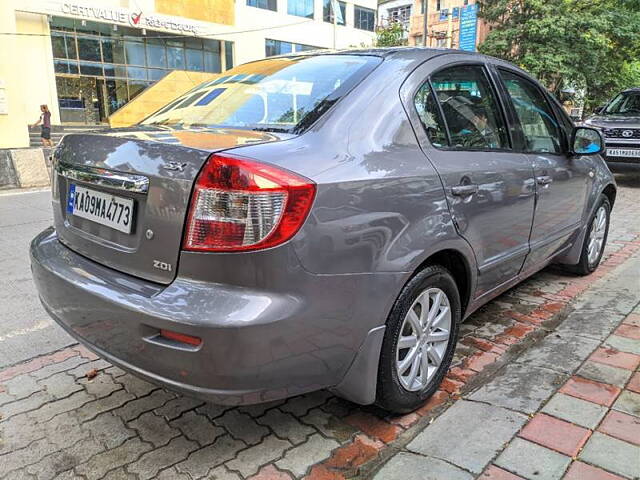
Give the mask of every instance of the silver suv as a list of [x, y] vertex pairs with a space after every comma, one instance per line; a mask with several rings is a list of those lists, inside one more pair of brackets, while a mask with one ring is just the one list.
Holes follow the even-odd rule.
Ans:
[[595, 115], [586, 120], [585, 124], [600, 129], [605, 139], [605, 158], [610, 167], [617, 169], [628, 167], [640, 167], [640, 87], [626, 90], [620, 93], [609, 103], [596, 109]]

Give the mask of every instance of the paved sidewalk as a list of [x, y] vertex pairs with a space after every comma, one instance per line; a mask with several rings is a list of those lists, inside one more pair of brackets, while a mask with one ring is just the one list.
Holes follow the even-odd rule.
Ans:
[[600, 280], [577, 303], [574, 310], [554, 331], [500, 370], [491, 381], [469, 392], [402, 448], [375, 476], [374, 480], [405, 480], [408, 472], [422, 480], [458, 479], [505, 480], [607, 480], [634, 479], [640, 476], [640, 308], [640, 254], [612, 275]]
[[[485, 417], [483, 441], [456, 445], [462, 464], [441, 459], [432, 473], [439, 480], [454, 478], [439, 473], [456, 464], [464, 478], [481, 474], [489, 463], [497, 463], [503, 450], [529, 421], [529, 416], [546, 408], [548, 401], [638, 302], [640, 228], [637, 213], [638, 177], [623, 177], [615, 208], [604, 262], [595, 274], [581, 279], [550, 267], [485, 306], [461, 326], [461, 336], [452, 367], [439, 392], [421, 409], [405, 416], [391, 417], [372, 407], [363, 408], [321, 392], [263, 405], [235, 408], [214, 406], [155, 387], [108, 364], [76, 345], [59, 347], [51, 354], [40, 342], [61, 329], [49, 327], [0, 341], [0, 355], [6, 344], [16, 348], [5, 356], [12, 366], [0, 366], [0, 479], [167, 479], [268, 480], [369, 478], [391, 467], [397, 452], [424, 460], [427, 456], [409, 450], [408, 445], [438, 424], [450, 437], [466, 425], [464, 418]], [[635, 330], [625, 326], [608, 343], [619, 351], [636, 347]], [[517, 405], [499, 399], [499, 391], [511, 387], [515, 390], [508, 398], [527, 393]], [[482, 456], [469, 449], [475, 445], [488, 449], [498, 434], [503, 443]], [[14, 228], [9, 252], [27, 245]], [[28, 289], [26, 268], [21, 262], [20, 278], [9, 281]], [[430, 477], [405, 469], [403, 478], [423, 480]], [[622, 375], [605, 380], [621, 389]], [[0, 269], [14, 261], [10, 255], [0, 258]], [[602, 428], [590, 437], [614, 436]], [[456, 413], [468, 405], [475, 407], [460, 418]], [[17, 306], [20, 298], [10, 296], [3, 300]], [[22, 324], [9, 317], [9, 330]], [[529, 436], [517, 440], [536, 444]], [[48, 352], [34, 358], [33, 351]], [[578, 427], [593, 429], [573, 420]], [[561, 415], [545, 410], [552, 418]]]

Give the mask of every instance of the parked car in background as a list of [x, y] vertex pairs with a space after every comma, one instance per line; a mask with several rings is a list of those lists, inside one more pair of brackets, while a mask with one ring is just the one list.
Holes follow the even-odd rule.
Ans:
[[561, 263], [582, 276], [596, 270], [602, 256], [616, 194], [615, 182], [602, 158], [603, 139], [595, 128], [575, 127], [559, 104], [532, 78], [510, 63], [468, 52], [414, 48], [390, 48], [282, 56], [243, 65], [193, 89], [132, 128], [65, 136], [54, 153], [53, 206], [55, 223], [31, 242], [32, 271], [43, 306], [64, 329], [108, 361], [160, 385], [217, 403], [236, 404], [258, 403], [325, 388], [360, 404], [376, 404], [395, 413], [418, 408], [437, 388], [451, 364], [460, 322], [494, 297], [551, 263]]
[[584, 124], [600, 129], [604, 136], [605, 142], [605, 160], [612, 169], [633, 168], [640, 168], [640, 87], [626, 90], [620, 93], [608, 103], [596, 109], [595, 114], [586, 120]]

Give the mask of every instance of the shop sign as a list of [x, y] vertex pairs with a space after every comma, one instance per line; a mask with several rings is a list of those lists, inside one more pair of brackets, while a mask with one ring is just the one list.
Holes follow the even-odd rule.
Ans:
[[476, 51], [477, 23], [477, 4], [471, 4], [462, 7], [460, 15], [459, 42], [459, 49], [467, 51]]
[[62, 14], [66, 16], [71, 16], [86, 19], [107, 22], [131, 26], [135, 28], [163, 29], [185, 33], [199, 34], [200, 26], [192, 23], [172, 19], [167, 17], [155, 15], [147, 15], [142, 11], [132, 11], [127, 9], [117, 8], [109, 8], [84, 5], [71, 2], [64, 2], [61, 6]]

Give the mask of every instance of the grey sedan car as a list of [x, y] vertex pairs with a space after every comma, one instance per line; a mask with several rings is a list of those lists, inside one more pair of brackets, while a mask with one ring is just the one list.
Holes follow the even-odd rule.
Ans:
[[601, 156], [603, 142], [598, 130], [574, 126], [557, 102], [536, 81], [511, 64], [481, 55], [449, 50], [396, 48], [317, 53], [278, 57], [242, 65], [200, 85], [131, 128], [65, 136], [55, 151], [53, 190], [54, 225], [37, 236], [30, 245], [33, 275], [44, 307], [65, 330], [105, 359], [150, 381], [218, 404], [254, 404], [325, 388], [359, 404], [376, 404], [392, 412], [407, 412], [421, 405], [437, 388], [450, 365], [461, 322], [483, 304], [551, 263], [561, 263], [582, 276], [595, 270], [603, 253], [616, 184]]

